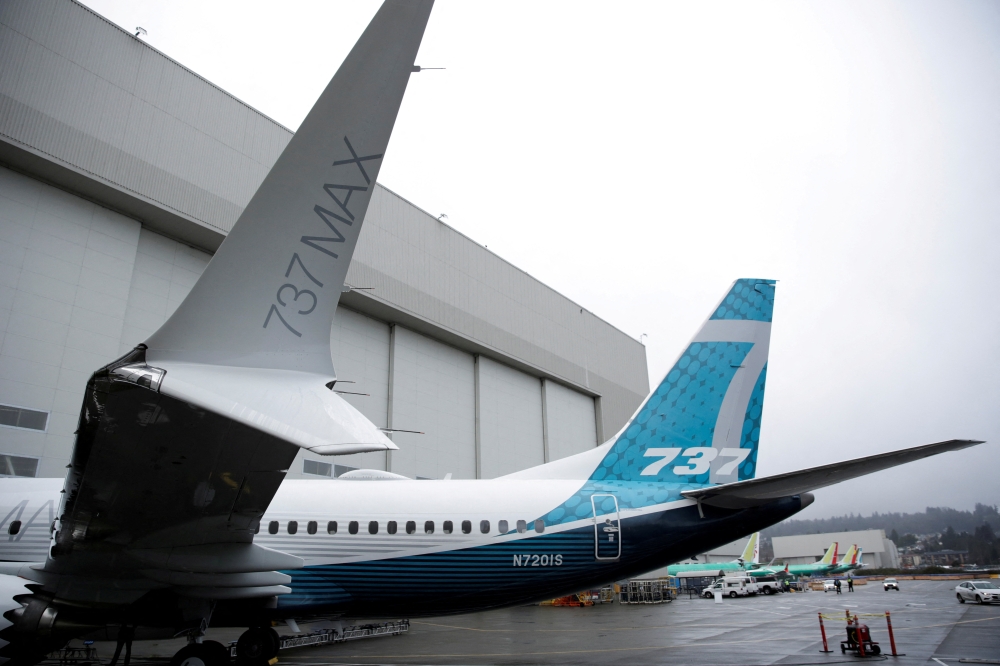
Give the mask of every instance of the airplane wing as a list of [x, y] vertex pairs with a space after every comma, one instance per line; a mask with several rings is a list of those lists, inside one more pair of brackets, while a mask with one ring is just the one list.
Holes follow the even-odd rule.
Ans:
[[682, 495], [706, 505], [730, 509], [741, 509], [765, 504], [780, 498], [804, 493], [868, 474], [942, 453], [962, 449], [983, 443], [976, 440], [949, 440], [942, 442], [925, 445], [787, 473], [693, 490], [683, 491]]
[[[60, 644], [59, 627], [103, 626], [110, 621], [140, 624], [159, 612], [158, 622], [197, 632], [206, 625], [218, 600], [261, 606], [288, 592], [289, 577], [277, 570], [302, 567], [302, 559], [253, 544], [260, 520], [300, 447], [322, 455], [397, 448], [369, 421], [331, 390], [336, 378], [330, 352], [330, 328], [346, 274], [434, 0], [386, 0], [260, 186], [194, 288], [172, 316], [146, 343], [95, 373], [87, 384], [74, 451], [47, 561], [27, 574], [40, 584], [18, 599], [23, 606], [5, 615], [13, 625], [2, 629], [0, 658], [30, 664]], [[160, 589], [166, 594], [143, 606], [137, 601]]]

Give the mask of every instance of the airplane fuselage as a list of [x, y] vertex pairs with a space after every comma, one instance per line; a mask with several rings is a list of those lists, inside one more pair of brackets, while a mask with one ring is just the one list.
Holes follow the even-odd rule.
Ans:
[[[352, 618], [407, 617], [466, 612], [540, 601], [638, 575], [726, 543], [790, 516], [802, 508], [796, 497], [752, 509], [733, 511], [704, 506], [701, 517], [694, 501], [684, 499], [600, 514], [596, 522], [588, 506], [579, 519], [553, 524], [544, 517], [581, 489], [580, 480], [492, 480], [284, 481], [265, 515], [253, 542], [304, 558], [305, 567], [284, 572], [292, 576], [291, 593], [280, 596], [273, 617], [347, 616]], [[0, 560], [44, 562], [48, 545], [49, 507], [58, 507], [60, 480], [38, 479], [13, 484], [3, 493], [0, 516], [8, 516], [1, 528], [6, 532], [11, 521], [22, 515], [20, 534], [0, 541]], [[598, 493], [597, 502], [608, 502], [607, 493]], [[28, 483], [41, 489], [27, 494]], [[26, 524], [37, 511], [38, 519]]]

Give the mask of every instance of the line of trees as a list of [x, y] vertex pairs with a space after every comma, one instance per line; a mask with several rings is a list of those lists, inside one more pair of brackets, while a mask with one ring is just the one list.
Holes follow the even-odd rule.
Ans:
[[[882, 529], [890, 536], [894, 530], [904, 540], [907, 534], [912, 535], [942, 534], [950, 527], [959, 535], [964, 532], [974, 536], [977, 529], [985, 524], [989, 525], [992, 532], [1000, 531], [1000, 510], [994, 505], [976, 504], [973, 511], [964, 511], [943, 507], [929, 507], [922, 513], [874, 513], [869, 516], [851, 514], [827, 519], [803, 520], [787, 520], [762, 532], [768, 537], [873, 529]], [[906, 545], [896, 540], [898, 546]]]
[[[972, 533], [965, 531], [958, 532], [949, 525], [940, 535], [927, 537], [922, 542], [924, 551], [954, 550], [959, 551], [968, 551], [967, 561], [980, 565], [1000, 564], [1000, 540], [989, 523], [984, 523], [974, 529]], [[905, 538], [915, 536], [910, 534], [898, 537], [897, 546], [901, 545]]]

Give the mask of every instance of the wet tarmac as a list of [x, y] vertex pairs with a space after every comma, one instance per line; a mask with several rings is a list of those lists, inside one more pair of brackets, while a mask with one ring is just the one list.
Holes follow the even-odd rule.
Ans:
[[[720, 605], [711, 600], [682, 598], [663, 605], [623, 605], [616, 603], [583, 608], [530, 606], [461, 616], [412, 620], [409, 634], [284, 651], [279, 656], [280, 666], [317, 666], [332, 664], [614, 664], [633, 666], [652, 664], [707, 666], [712, 665], [771, 664], [796, 665], [857, 663], [859, 658], [840, 652], [839, 641], [845, 636], [844, 610], [860, 615], [890, 613], [899, 657], [884, 657], [891, 650], [884, 617], [863, 617], [884, 652], [878, 661], [939, 666], [960, 663], [960, 659], [1000, 660], [1000, 607], [958, 603], [953, 591], [956, 581], [900, 581], [901, 592], [885, 592], [877, 581], [842, 594], [814, 592], [724, 600]], [[169, 655], [175, 648], [172, 642], [136, 643], [135, 656]], [[825, 623], [831, 653], [823, 654], [817, 614], [832, 616]], [[212, 632], [216, 640], [234, 640], [239, 631]], [[103, 644], [99, 651], [103, 657], [114, 646]]]

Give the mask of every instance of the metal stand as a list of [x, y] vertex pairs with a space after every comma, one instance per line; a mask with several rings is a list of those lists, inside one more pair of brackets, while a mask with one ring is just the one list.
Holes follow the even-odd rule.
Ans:
[[[326, 645], [361, 639], [401, 635], [408, 632], [409, 626], [409, 619], [385, 623], [358, 625], [339, 628], [329, 628], [313, 632], [279, 637], [279, 650], [302, 647]], [[235, 658], [236, 654], [236, 642], [232, 642], [229, 647], [231, 656]]]

